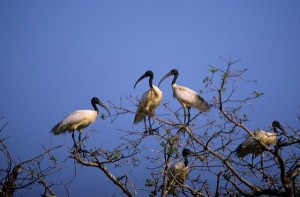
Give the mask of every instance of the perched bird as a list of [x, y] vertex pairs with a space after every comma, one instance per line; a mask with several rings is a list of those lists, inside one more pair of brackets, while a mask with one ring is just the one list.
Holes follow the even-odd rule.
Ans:
[[177, 69], [173, 69], [163, 77], [160, 81], [158, 85], [158, 87], [159, 87], [162, 81], [168, 77], [174, 75], [174, 77], [172, 81], [173, 97], [176, 97], [179, 102], [182, 106], [184, 110], [184, 121], [185, 123], [186, 115], [186, 107], [188, 110], [188, 123], [190, 120], [190, 108], [192, 107], [197, 109], [203, 112], [205, 112], [209, 111], [210, 107], [210, 105], [199, 95], [194, 91], [186, 87], [176, 85], [176, 81], [179, 74], [179, 73]]
[[191, 150], [187, 149], [183, 149], [182, 153], [183, 159], [184, 157], [184, 162], [178, 162], [173, 165], [170, 169], [170, 171], [167, 178], [167, 188], [168, 194], [173, 194], [171, 195], [176, 196], [178, 193], [177, 188], [184, 183], [189, 172], [188, 161], [187, 157], [192, 154]]
[[82, 130], [89, 126], [89, 125], [95, 121], [99, 111], [96, 105], [97, 104], [98, 104], [107, 110], [108, 114], [111, 115], [109, 110], [107, 108], [96, 96], [91, 99], [91, 103], [94, 109], [95, 110], [78, 110], [71, 113], [60, 122], [55, 125], [51, 130], [51, 131], [54, 135], [58, 135], [62, 133], [71, 132], [73, 132], [72, 137], [75, 144], [74, 135], [75, 130], [79, 130], [79, 141], [81, 141], [81, 134]]
[[286, 133], [284, 129], [278, 121], [273, 121], [272, 125], [273, 131], [274, 132], [268, 132], [261, 130], [256, 131], [253, 133], [254, 137], [248, 136], [245, 141], [236, 148], [235, 152], [237, 157], [244, 157], [249, 154], [253, 154], [254, 156], [255, 157], [262, 154], [265, 150], [265, 147], [262, 146], [259, 142], [263, 143], [264, 145], [269, 148], [272, 144], [276, 144], [278, 139], [277, 138], [279, 134], [277, 130], [277, 128], [281, 130], [283, 134], [287, 134]]
[[147, 115], [153, 115], [155, 110], [159, 105], [162, 99], [162, 92], [159, 88], [154, 85], [153, 84], [153, 79], [154, 75], [152, 71], [150, 70], [148, 70], [137, 80], [134, 86], [134, 89], [138, 83], [143, 79], [147, 77], [149, 77], [149, 83], [150, 89], [145, 92], [142, 96], [139, 102], [135, 116], [134, 121], [135, 125], [136, 124], [143, 120], [146, 116]]

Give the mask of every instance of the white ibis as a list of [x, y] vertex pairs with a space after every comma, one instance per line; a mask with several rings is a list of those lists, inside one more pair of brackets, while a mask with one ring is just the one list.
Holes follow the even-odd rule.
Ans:
[[183, 149], [182, 151], [182, 155], [184, 159], [184, 162], [178, 162], [176, 163], [172, 166], [168, 175], [167, 184], [167, 188], [168, 194], [172, 194], [173, 196], [177, 196], [178, 193], [177, 188], [184, 183], [189, 172], [188, 161], [187, 157], [192, 153], [191, 150], [187, 149]]
[[269, 148], [272, 144], [276, 144], [278, 139], [277, 138], [279, 134], [277, 130], [277, 128], [281, 130], [283, 134], [287, 134], [286, 133], [284, 129], [278, 121], [273, 121], [272, 125], [273, 131], [274, 132], [268, 132], [261, 130], [256, 131], [253, 133], [254, 137], [248, 136], [245, 141], [236, 148], [235, 152], [238, 157], [244, 157], [249, 154], [253, 154], [254, 156], [255, 157], [262, 154], [265, 150], [265, 147], [262, 146], [258, 141], [259, 141]]
[[96, 96], [91, 99], [91, 103], [94, 109], [95, 110], [78, 110], [71, 113], [60, 122], [55, 125], [52, 129], [51, 132], [55, 135], [57, 135], [68, 132], [73, 132], [72, 135], [75, 144], [74, 135], [75, 130], [79, 130], [79, 141], [81, 141], [81, 134], [82, 130], [89, 126], [89, 125], [95, 121], [99, 111], [96, 105], [97, 104], [98, 104], [107, 110], [108, 114], [111, 115], [110, 112], [107, 108]]
[[203, 112], [205, 112], [209, 111], [210, 107], [210, 105], [199, 95], [194, 91], [186, 87], [176, 85], [176, 81], [179, 74], [179, 73], [177, 69], [173, 69], [163, 77], [160, 81], [158, 87], [159, 87], [162, 81], [168, 77], [174, 75], [174, 77], [172, 81], [173, 97], [176, 97], [179, 102], [182, 106], [184, 110], [184, 121], [185, 123], [186, 115], [186, 107], [188, 110], [188, 123], [190, 120], [190, 108], [192, 107], [197, 109]]
[[144, 119], [145, 121], [145, 116], [148, 115], [153, 115], [155, 110], [159, 105], [162, 99], [162, 91], [157, 87], [152, 84], [154, 75], [152, 71], [150, 70], [148, 70], [137, 80], [134, 86], [134, 89], [138, 83], [138, 82], [147, 77], [149, 77], [149, 83], [150, 89], [143, 94], [139, 102], [135, 116], [134, 121], [135, 125]]

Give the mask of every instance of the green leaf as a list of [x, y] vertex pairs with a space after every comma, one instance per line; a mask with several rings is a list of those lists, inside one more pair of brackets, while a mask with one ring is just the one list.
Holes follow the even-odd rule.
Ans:
[[216, 68], [212, 67], [208, 69], [210, 70], [209, 71], [213, 73], [217, 72], [219, 70]]
[[150, 179], [146, 179], [145, 182], [145, 186], [147, 187], [151, 187], [155, 186], [155, 181], [151, 181]]
[[104, 121], [105, 117], [104, 114], [100, 114], [102, 115], [100, 116]]
[[219, 92], [225, 92], [226, 90], [226, 88], [219, 88]]
[[53, 155], [51, 155], [50, 160], [54, 162], [55, 164], [57, 162], [57, 158]]

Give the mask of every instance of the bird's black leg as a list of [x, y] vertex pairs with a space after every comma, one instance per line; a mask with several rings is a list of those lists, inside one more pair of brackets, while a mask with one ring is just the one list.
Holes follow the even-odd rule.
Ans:
[[[79, 150], [82, 151], [82, 147], [81, 144], [82, 146], [81, 135], [81, 131], [79, 131], [78, 141], [79, 145]], [[83, 154], [83, 156], [84, 156], [84, 155]]]
[[144, 119], [144, 125], [145, 131], [144, 132], [144, 136], [147, 135], [148, 135], [148, 131], [146, 121], [146, 117], [144, 117], [143, 121]]
[[79, 132], [79, 137], [78, 138], [80, 144], [81, 142], [81, 132]]
[[151, 118], [152, 117], [148, 116], [148, 121], [150, 126], [149, 127], [150, 134], [154, 134], [154, 132], [157, 133], [159, 133], [159, 128], [152, 128], [152, 125], [154, 125], [154, 121], [151, 122]]
[[75, 131], [73, 129], [72, 133], [72, 137], [74, 144], [74, 146], [76, 146], [75, 135]]
[[186, 109], [184, 108], [183, 107], [184, 111], [184, 122], [183, 122], [185, 125], [186, 121], [186, 117], [187, 113], [186, 115]]
[[151, 135], [152, 133], [152, 126], [150, 118], [150, 116], [148, 116], [149, 129], [150, 133]]
[[188, 123], [187, 121], [188, 125], [190, 121], [190, 107], [187, 107], [188, 111]]

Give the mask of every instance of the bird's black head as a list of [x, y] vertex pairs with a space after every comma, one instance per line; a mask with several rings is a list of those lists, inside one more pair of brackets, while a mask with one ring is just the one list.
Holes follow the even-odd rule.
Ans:
[[95, 97], [94, 96], [91, 100], [91, 103], [92, 105], [97, 103], [101, 102], [99, 98]]
[[189, 149], [186, 148], [182, 150], [182, 156], [185, 157], [186, 157], [192, 154], [192, 151]]
[[188, 161], [187, 157], [192, 154], [192, 151], [189, 149], [186, 148], [182, 150], [182, 155], [184, 158], [184, 165], [187, 166], [188, 165]]
[[149, 86], [152, 87], [152, 82], [154, 75], [152, 71], [150, 70], [149, 70], [145, 72], [136, 82], [134, 86], [134, 89], [138, 83], [138, 82], [147, 77], [151, 77], [149, 79]]
[[173, 75], [174, 77], [172, 81], [172, 84], [176, 83], [176, 80], [179, 74], [178, 70], [177, 69], [173, 69], [165, 75], [160, 81], [158, 85], [158, 88], [160, 86], [161, 82], [167, 78], [168, 77]]
[[106, 110], [110, 116], [111, 114], [107, 107], [101, 102], [99, 98], [95, 97], [94, 96], [91, 100], [91, 103], [94, 108], [98, 113], [99, 111], [96, 105], [97, 104], [98, 104], [105, 109], [106, 109]]
[[154, 75], [152, 71], [150, 70], [149, 70], [145, 72], [144, 76], [149, 76], [149, 77]]
[[173, 69], [169, 72], [173, 75], [178, 75], [178, 73], [179, 73], [177, 69]]
[[280, 122], [275, 120], [275, 122], [274, 120], [272, 124], [273, 130], [277, 132], [276, 128], [280, 129], [285, 136], [286, 134], [286, 133], [285, 129], [281, 126]]

